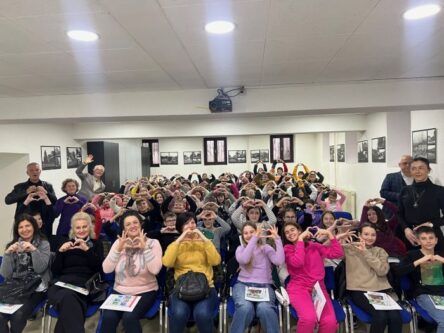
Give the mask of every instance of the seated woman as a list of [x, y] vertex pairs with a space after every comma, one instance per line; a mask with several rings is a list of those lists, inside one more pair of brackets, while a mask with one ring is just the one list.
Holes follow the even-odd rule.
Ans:
[[41, 232], [35, 220], [31, 215], [23, 214], [16, 217], [13, 227], [13, 238], [11, 242], [7, 244], [2, 263], [0, 269], [0, 273], [5, 279], [25, 277], [29, 272], [34, 272], [41, 276], [42, 281], [35, 291], [23, 304], [17, 311], [12, 314], [8, 314], [0, 313], [0, 332], [9, 333], [19, 333], [23, 331], [27, 323], [27, 319], [31, 316], [34, 308], [45, 299], [50, 277], [49, 265], [50, 253], [50, 245]]
[[443, 272], [444, 256], [444, 251], [436, 249], [438, 240], [433, 227], [422, 226], [416, 230], [417, 240], [421, 249], [409, 251], [406, 257], [403, 259], [398, 267], [398, 273], [403, 275], [408, 274], [411, 280], [413, 287], [408, 296], [410, 298], [415, 298], [420, 306], [425, 309], [430, 316], [438, 323], [437, 333], [444, 333], [444, 310], [440, 310], [436, 308], [430, 296], [434, 296], [440, 298], [444, 297], [444, 276]]
[[183, 333], [186, 327], [188, 320], [192, 317], [195, 322], [200, 333], [208, 333], [213, 332], [213, 315], [214, 309], [217, 303], [217, 294], [214, 287], [213, 276], [213, 267], [220, 264], [221, 258], [212, 242], [205, 237], [197, 228], [195, 215], [189, 212], [178, 215], [176, 227], [181, 234], [177, 240], [170, 244], [166, 251], [162, 260], [164, 265], [168, 268], [174, 268], [174, 280], [177, 281], [181, 276], [189, 271], [204, 273], [210, 287], [210, 292], [207, 297], [197, 301], [185, 301], [179, 298], [178, 293], [174, 292], [170, 295], [170, 304], [169, 325], [171, 333]]
[[[402, 240], [395, 236], [395, 230], [398, 224], [397, 217], [397, 207], [392, 203], [382, 198], [368, 199], [363, 207], [360, 223], [361, 225], [367, 222], [374, 224], [377, 231], [377, 237], [374, 245], [382, 248], [392, 257], [398, 257], [406, 255], [407, 252], [406, 247]], [[382, 204], [382, 206], [392, 211], [392, 217], [386, 222], [383, 211], [375, 204]]]
[[[341, 246], [333, 234], [328, 230], [320, 229], [316, 231], [316, 236], [328, 237], [330, 241], [330, 245], [326, 246], [311, 240], [315, 237], [308, 229], [302, 232], [301, 226], [294, 221], [289, 221], [284, 224], [283, 231], [285, 260], [290, 277], [290, 281], [287, 286], [290, 302], [297, 312], [298, 316], [297, 333], [313, 333], [317, 324], [319, 332], [326, 333], [331, 333], [336, 332], [338, 326], [332, 302], [328, 294], [324, 281], [325, 274], [324, 263], [324, 259], [333, 259], [340, 258], [344, 255]], [[312, 292], [315, 285], [319, 285], [322, 292], [326, 299], [326, 303], [319, 320], [316, 314], [315, 306], [312, 299]]]
[[62, 190], [66, 195], [58, 199], [54, 206], [54, 216], [56, 219], [60, 214], [60, 218], [56, 234], [60, 236], [68, 237], [71, 225], [71, 219], [74, 214], [80, 211], [87, 201], [85, 197], [78, 195], [79, 188], [79, 184], [76, 180], [68, 178], [63, 181], [62, 186]]
[[345, 254], [346, 270], [346, 289], [351, 300], [360, 308], [371, 315], [371, 320], [370, 333], [377, 333], [384, 332], [385, 328], [388, 327], [388, 332], [393, 333], [402, 332], [402, 321], [400, 311], [394, 310], [376, 310], [369, 302], [365, 294], [368, 291], [382, 292], [387, 293], [396, 300], [397, 298], [387, 278], [387, 274], [389, 270], [388, 255], [384, 249], [374, 246], [377, 236], [377, 232], [375, 226], [369, 223], [365, 223], [360, 228], [360, 238], [359, 242], [343, 245]]
[[113, 244], [108, 255], [103, 263], [103, 269], [104, 273], [108, 273], [115, 272], [115, 282], [112, 294], [136, 295], [141, 296], [141, 298], [132, 312], [124, 312], [120, 311], [104, 310], [103, 315], [103, 322], [101, 331], [105, 333], [116, 332], [120, 319], [122, 321], [125, 332], [133, 332], [131, 333], [143, 332], [139, 321], [155, 302], [158, 286], [156, 276], [160, 271], [162, 267], [162, 252], [161, 247], [158, 241], [146, 237], [143, 233], [140, 215], [135, 211], [129, 210], [122, 215], [121, 222], [122, 236]]
[[[241, 232], [241, 236], [245, 245], [240, 245], [236, 251], [236, 259], [240, 266], [238, 281], [233, 288], [233, 297], [235, 304], [235, 311], [231, 326], [231, 333], [243, 333], [250, 324], [256, 315], [259, 319], [262, 327], [268, 333], [276, 333], [280, 331], [274, 292], [272, 286], [273, 282], [272, 277], [272, 265], [278, 266], [284, 263], [284, 253], [283, 246], [276, 227], [270, 229], [264, 233], [261, 227], [257, 227], [255, 223], [248, 222], [243, 225]], [[252, 302], [246, 299], [246, 295], [251, 288], [258, 288], [268, 290], [268, 300], [264, 300]], [[262, 237], [270, 237], [274, 239], [276, 249], [267, 244], [265, 245], [258, 245], [258, 239]]]
[[[101, 267], [103, 259], [103, 247], [101, 242], [94, 240], [94, 235], [91, 217], [87, 213], [79, 212], [74, 215], [71, 220], [71, 224], [70, 239], [61, 245], [56, 254], [51, 267], [53, 273], [56, 280], [74, 285], [80, 287], [85, 288], [85, 283], [95, 274], [101, 271]], [[87, 308], [88, 297], [69, 289], [55, 285], [48, 289], [48, 299], [50, 304], [54, 305], [59, 313], [59, 317], [54, 332], [59, 333], [80, 333], [84, 332], [85, 313]]]
[[239, 232], [242, 228], [243, 224], [248, 221], [255, 223], [263, 223], [261, 216], [262, 214], [262, 209], [266, 215], [268, 220], [268, 224], [276, 224], [276, 217], [270, 208], [266, 205], [264, 201], [255, 199], [245, 201], [234, 211], [231, 217], [232, 222], [235, 226]]

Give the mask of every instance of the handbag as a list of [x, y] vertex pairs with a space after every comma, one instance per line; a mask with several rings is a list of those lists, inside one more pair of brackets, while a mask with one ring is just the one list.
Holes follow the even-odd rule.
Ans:
[[33, 272], [19, 278], [14, 278], [6, 279], [3, 284], [0, 285], [0, 303], [11, 304], [21, 304], [28, 299], [35, 291], [42, 281], [41, 276]]
[[94, 303], [99, 303], [104, 301], [107, 297], [107, 292], [109, 288], [109, 284], [103, 281], [102, 280], [100, 273], [98, 272], [93, 275], [85, 284], [85, 289], [87, 289], [89, 293], [88, 296], [90, 301]]
[[177, 296], [180, 300], [193, 302], [202, 300], [208, 296], [210, 292], [210, 288], [205, 274], [198, 272], [188, 271], [188, 272], [180, 276], [176, 283], [175, 289]]

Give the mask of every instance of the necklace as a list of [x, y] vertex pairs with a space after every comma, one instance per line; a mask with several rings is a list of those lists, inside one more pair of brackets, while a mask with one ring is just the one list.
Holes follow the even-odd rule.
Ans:
[[422, 190], [419, 194], [414, 188], [413, 193], [413, 198], [414, 202], [413, 206], [414, 208], [418, 208], [420, 199], [421, 199], [425, 192], [425, 190]]

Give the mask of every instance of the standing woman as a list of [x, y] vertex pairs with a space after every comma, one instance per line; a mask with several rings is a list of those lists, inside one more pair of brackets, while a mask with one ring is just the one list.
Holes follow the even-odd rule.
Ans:
[[86, 166], [94, 161], [93, 155], [89, 154], [82, 164], [76, 169], [76, 174], [81, 180], [81, 188], [79, 194], [89, 200], [91, 200], [95, 194], [103, 193], [105, 189], [105, 185], [102, 180], [105, 169], [103, 165], [95, 165], [92, 175], [88, 173], [82, 173]]
[[169, 298], [170, 305], [169, 324], [171, 333], [184, 333], [188, 320], [193, 318], [200, 333], [209, 333], [213, 332], [213, 315], [215, 307], [217, 303], [217, 294], [214, 287], [213, 274], [213, 267], [220, 264], [221, 258], [212, 242], [203, 235], [201, 231], [197, 228], [196, 219], [193, 213], [187, 212], [178, 215], [176, 225], [177, 230], [181, 233], [178, 239], [169, 245], [162, 260], [164, 265], [168, 268], [174, 268], [174, 279], [177, 283], [178, 279], [184, 274], [190, 271], [205, 274], [210, 290], [207, 297], [197, 301], [185, 301], [179, 298], [178, 293], [173, 291]]
[[50, 247], [48, 242], [40, 231], [36, 221], [31, 215], [23, 214], [16, 217], [13, 227], [13, 239], [7, 246], [0, 269], [0, 274], [6, 279], [24, 277], [31, 272], [34, 272], [41, 276], [42, 282], [28, 300], [25, 301], [22, 307], [12, 314], [6, 314], [0, 313], [0, 332], [9, 333], [19, 333], [23, 331], [27, 323], [27, 319], [31, 316], [32, 312], [37, 305], [45, 299], [50, 277], [49, 267]]
[[399, 204], [398, 219], [407, 240], [406, 244], [408, 248], [412, 248], [418, 245], [417, 238], [414, 232], [415, 227], [427, 223], [431, 225], [435, 231], [438, 241], [436, 248], [438, 250], [444, 249], [444, 237], [440, 227], [444, 224], [441, 217], [444, 212], [444, 187], [432, 183], [429, 178], [429, 174], [431, 170], [429, 161], [426, 158], [418, 157], [413, 159], [410, 168], [411, 174], [414, 179], [413, 184], [405, 187], [401, 190]]
[[[103, 248], [102, 243], [98, 240], [94, 240], [94, 235], [91, 217], [87, 213], [79, 212], [74, 215], [71, 220], [71, 224], [70, 239], [61, 245], [56, 255], [51, 267], [53, 274], [57, 281], [61, 281], [67, 283], [80, 287], [85, 288], [85, 283], [95, 274], [101, 271], [101, 267], [103, 259]], [[69, 289], [54, 285], [49, 288], [48, 295], [48, 299], [50, 304], [54, 305], [59, 313], [59, 317], [54, 332], [57, 333], [81, 333], [85, 332], [84, 326], [88, 297]]]
[[[280, 266], [284, 263], [285, 257], [282, 243], [276, 227], [270, 228], [268, 237], [274, 238], [276, 249], [267, 244], [263, 245], [258, 244], [259, 237], [263, 237], [263, 231], [261, 227], [257, 227], [255, 223], [247, 222], [243, 226], [241, 232], [241, 236], [245, 245], [240, 245], [236, 251], [236, 260], [239, 262], [240, 270], [237, 283], [233, 286], [233, 297], [235, 304], [235, 311], [231, 326], [231, 333], [243, 333], [251, 323], [255, 315], [259, 318], [261, 325], [267, 333], [279, 333], [279, 323], [275, 301], [272, 276], [272, 265]], [[250, 287], [265, 289], [267, 290], [269, 299], [256, 302], [246, 300], [246, 295]]]
[[120, 311], [104, 310], [103, 315], [103, 322], [101, 331], [105, 333], [115, 332], [121, 319], [126, 333], [138, 333], [143, 332], [139, 321], [155, 302], [158, 288], [156, 277], [162, 267], [162, 252], [160, 244], [157, 240], [147, 238], [143, 233], [140, 215], [134, 211], [127, 211], [122, 216], [120, 220], [121, 222], [122, 236], [113, 244], [108, 255], [103, 263], [103, 269], [104, 273], [108, 273], [115, 272], [115, 283], [112, 293], [117, 294], [134, 295], [141, 296], [141, 298], [132, 312], [124, 312]]

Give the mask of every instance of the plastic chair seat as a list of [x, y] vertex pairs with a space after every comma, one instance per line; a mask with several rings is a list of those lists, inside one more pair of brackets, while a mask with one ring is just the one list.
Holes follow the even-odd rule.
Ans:
[[[102, 304], [91, 304], [87, 306], [87, 310], [85, 316], [87, 318], [92, 317], [99, 309], [101, 305]], [[51, 317], [58, 318], [59, 314], [57, 310], [52, 306], [51, 306], [48, 311], [48, 313]]]
[[[353, 301], [349, 299], [348, 301], [347, 301], [351, 308], [353, 313], [354, 313], [359, 320], [367, 324], [371, 323], [372, 317], [372, 316], [366, 312], [356, 305]], [[401, 313], [402, 323], [405, 324], [409, 323], [412, 319], [411, 315], [408, 311], [403, 308], [402, 307]]]
[[427, 322], [431, 324], [437, 324], [435, 320], [431, 317], [430, 316], [427, 311], [420, 306], [415, 299], [411, 299], [413, 300], [409, 300], [409, 302], [415, 309], [418, 314]]

